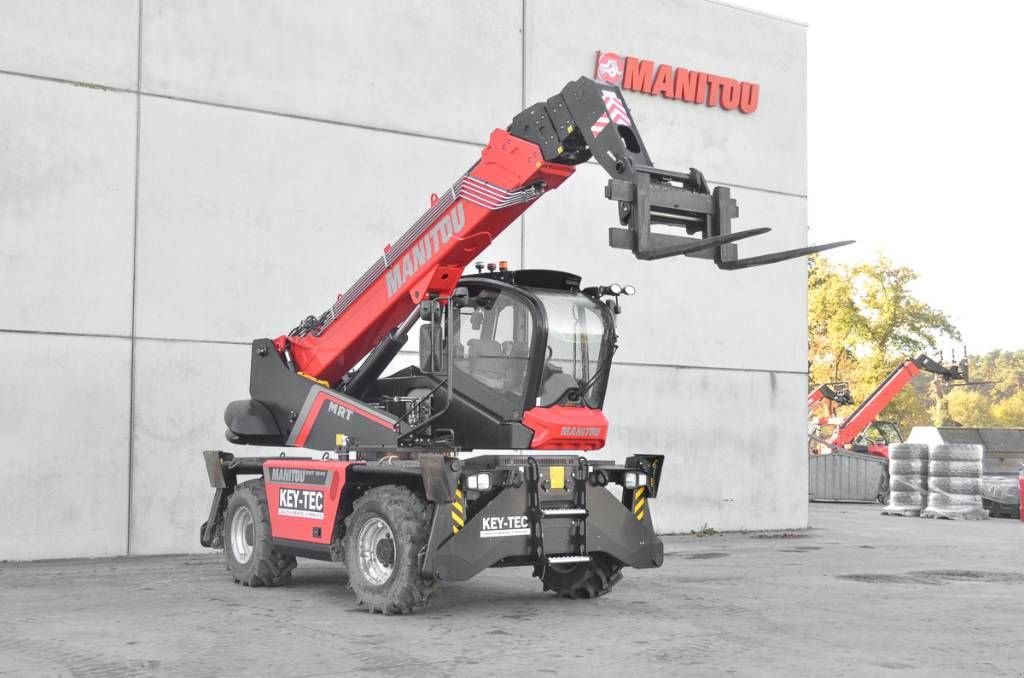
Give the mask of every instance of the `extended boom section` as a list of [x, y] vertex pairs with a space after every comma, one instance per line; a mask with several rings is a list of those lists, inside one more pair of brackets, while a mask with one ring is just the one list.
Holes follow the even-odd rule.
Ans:
[[[346, 292], [323, 315], [308, 317], [288, 335], [274, 341], [280, 353], [288, 351], [298, 371], [335, 384], [413, 310], [415, 305], [433, 295], [447, 297], [457, 284], [463, 269], [546, 191], [554, 190], [573, 173], [572, 166], [593, 158], [611, 175], [605, 196], [617, 202], [621, 228], [610, 228], [609, 243], [614, 247], [631, 249], [638, 258], [650, 260], [682, 255], [714, 260], [721, 269], [736, 269], [778, 262], [840, 246], [850, 241], [796, 249], [740, 260], [734, 242], [769, 232], [769, 227], [732, 232], [731, 221], [739, 211], [726, 186], [710, 190], [702, 174], [693, 168], [686, 174], [654, 168], [619, 88], [581, 77], [546, 102], [538, 103], [516, 116], [507, 131], [495, 129], [478, 162], [450, 188], [432, 201], [430, 209]], [[653, 232], [652, 225], [682, 227], [689, 235], [683, 236]]]

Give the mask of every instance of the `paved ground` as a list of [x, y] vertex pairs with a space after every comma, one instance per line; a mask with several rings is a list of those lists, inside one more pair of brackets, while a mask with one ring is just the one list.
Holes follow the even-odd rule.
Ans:
[[1017, 521], [958, 522], [882, 517], [875, 506], [812, 505], [812, 529], [807, 532], [668, 537], [666, 563], [660, 571], [630, 571], [611, 595], [596, 601], [562, 601], [542, 592], [526, 570], [493, 570], [470, 582], [444, 589], [429, 608], [412, 617], [370, 616], [356, 607], [339, 567], [301, 560], [293, 585], [280, 589], [250, 589], [231, 584], [219, 557], [191, 556], [14, 564], [0, 562], [0, 675], [182, 675], [327, 676], [353, 673], [396, 675], [770, 675], [1024, 676], [1024, 524]]

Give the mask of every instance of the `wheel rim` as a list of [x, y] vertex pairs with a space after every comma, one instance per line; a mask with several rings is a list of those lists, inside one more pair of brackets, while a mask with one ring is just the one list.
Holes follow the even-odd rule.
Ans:
[[378, 517], [370, 517], [360, 529], [357, 541], [360, 565], [363, 573], [368, 581], [374, 585], [382, 585], [390, 579], [394, 571], [395, 555], [395, 543], [391, 529], [383, 519]]
[[251, 513], [247, 507], [240, 506], [233, 515], [230, 532], [230, 539], [231, 547], [235, 560], [241, 564], [247, 563], [252, 556], [254, 549], [254, 521]]

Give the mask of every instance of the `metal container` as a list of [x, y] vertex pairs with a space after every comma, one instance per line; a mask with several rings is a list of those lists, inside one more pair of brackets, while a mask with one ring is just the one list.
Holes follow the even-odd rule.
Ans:
[[878, 500], [880, 486], [886, 463], [885, 459], [857, 453], [833, 452], [829, 454], [809, 456], [809, 497], [810, 501], [855, 502], [865, 502], [872, 503]]

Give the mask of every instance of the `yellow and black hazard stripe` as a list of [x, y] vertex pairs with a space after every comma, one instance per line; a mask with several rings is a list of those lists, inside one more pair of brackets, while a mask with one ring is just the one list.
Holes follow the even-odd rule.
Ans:
[[453, 534], [457, 534], [461, 530], [465, 523], [465, 505], [463, 495], [461, 488], [457, 486], [454, 493], [454, 500], [451, 506], [451, 514], [452, 518]]
[[646, 486], [640, 486], [635, 489], [633, 497], [633, 512], [636, 519], [640, 522], [645, 517], [646, 507]]

